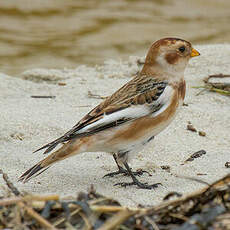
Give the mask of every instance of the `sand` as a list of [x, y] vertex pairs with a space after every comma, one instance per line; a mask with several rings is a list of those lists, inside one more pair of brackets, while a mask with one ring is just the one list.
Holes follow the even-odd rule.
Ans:
[[[219, 45], [196, 46], [202, 55], [191, 60], [185, 74], [187, 82], [187, 92], [185, 102], [189, 106], [183, 106], [173, 123], [140, 152], [139, 156], [133, 159], [130, 164], [133, 169], [141, 168], [149, 171], [153, 176], [146, 175], [139, 177], [141, 181], [151, 183], [163, 183], [160, 187], [154, 190], [147, 190], [139, 189], [134, 186], [125, 188], [113, 185], [119, 182], [129, 182], [130, 178], [122, 176], [118, 176], [111, 178], [103, 178], [104, 174], [116, 170], [116, 166], [111, 156], [105, 153], [85, 153], [65, 160], [55, 165], [44, 173], [25, 184], [17, 182], [17, 178], [26, 170], [45, 157], [42, 152], [32, 153], [37, 148], [60, 136], [80, 120], [82, 116], [102, 100], [87, 97], [89, 89], [93, 94], [105, 96], [109, 95], [130, 79], [131, 76], [137, 72], [139, 68], [136, 63], [137, 57], [132, 57], [127, 61], [116, 61], [112, 60], [106, 61], [104, 65], [93, 68], [85, 66], [80, 66], [75, 69], [53, 70], [43, 69], [29, 70], [16, 77], [0, 74], [0, 109], [1, 113], [0, 120], [0, 166], [9, 176], [12, 181], [20, 190], [35, 193], [52, 193], [59, 194], [63, 197], [67, 195], [75, 196], [81, 191], [86, 191], [92, 183], [97, 191], [102, 194], [117, 199], [121, 204], [130, 206], [145, 205], [151, 205], [159, 203], [168, 192], [175, 191], [184, 194], [203, 188], [203, 184], [181, 177], [193, 177], [210, 183], [224, 175], [230, 172], [225, 166], [225, 162], [230, 160], [230, 102], [229, 97], [206, 91], [197, 95], [200, 90], [191, 87], [203, 85], [202, 79], [210, 74], [230, 74], [230, 45]], [[185, 160], [193, 153], [202, 149], [207, 153], [191, 162], [183, 164]], [[206, 132], [205, 138], [186, 129], [189, 120], [197, 130]], [[31, 98], [31, 95], [43, 95], [56, 96], [56, 99], [43, 99]], [[169, 173], [161, 168], [162, 165], [169, 165], [171, 169]], [[60, 87], [59, 82], [67, 84]], [[2, 178], [0, 184], [3, 184]]]

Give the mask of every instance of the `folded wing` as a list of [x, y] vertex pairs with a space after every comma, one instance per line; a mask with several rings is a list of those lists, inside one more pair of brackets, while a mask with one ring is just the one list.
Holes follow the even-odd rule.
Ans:
[[147, 115], [152, 114], [153, 116], [164, 110], [167, 105], [168, 97], [170, 97], [172, 92], [171, 88], [167, 82], [158, 80], [152, 77], [144, 76], [137, 76], [134, 78], [121, 88], [96, 107], [91, 111], [70, 130], [59, 138], [42, 147], [34, 152], [47, 148], [44, 153], [45, 154], [53, 150], [59, 143], [63, 143], [72, 139], [92, 135], [107, 129], [115, 127]]

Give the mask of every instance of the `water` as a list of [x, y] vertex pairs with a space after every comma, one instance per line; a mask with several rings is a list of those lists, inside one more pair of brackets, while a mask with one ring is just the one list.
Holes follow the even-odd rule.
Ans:
[[1, 0], [0, 5], [0, 72], [11, 74], [16, 76], [26, 69], [36, 68], [40, 67], [47, 68], [74, 68], [81, 64], [93, 65], [98, 64], [102, 64], [104, 60], [110, 59], [126, 59], [131, 55], [144, 55], [152, 42], [160, 38], [170, 36], [175, 36], [189, 40], [194, 44], [226, 43], [230, 43], [230, 0], [154, 0], [156, 1], [144, 0], [140, 1], [134, 0], [48, 0]]

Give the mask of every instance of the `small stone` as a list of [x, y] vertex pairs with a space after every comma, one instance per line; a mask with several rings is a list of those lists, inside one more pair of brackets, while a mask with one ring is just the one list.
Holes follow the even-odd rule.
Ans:
[[200, 131], [198, 132], [199, 136], [206, 136], [206, 132], [202, 131]]
[[194, 132], [197, 132], [196, 128], [191, 124], [188, 124], [187, 126], [187, 130]]
[[65, 86], [67, 84], [64, 82], [59, 82], [58, 85], [61, 86]]
[[170, 172], [170, 166], [168, 165], [164, 165], [160, 166], [161, 168], [162, 169], [168, 172]]
[[225, 165], [226, 168], [230, 168], [230, 162], [226, 162]]
[[188, 106], [188, 104], [187, 103], [183, 103], [183, 106]]

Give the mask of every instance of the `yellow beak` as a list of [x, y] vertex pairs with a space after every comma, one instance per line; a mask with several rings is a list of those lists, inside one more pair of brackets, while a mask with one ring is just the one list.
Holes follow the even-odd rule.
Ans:
[[201, 54], [195, 49], [193, 47], [190, 55], [192, 57], [199, 56]]

